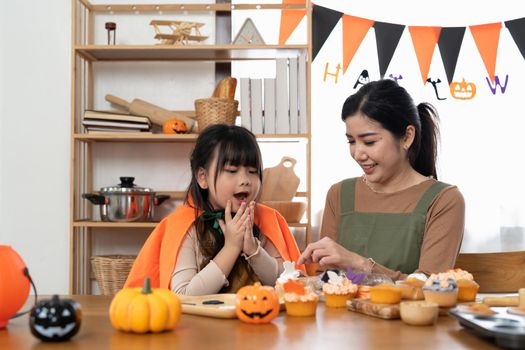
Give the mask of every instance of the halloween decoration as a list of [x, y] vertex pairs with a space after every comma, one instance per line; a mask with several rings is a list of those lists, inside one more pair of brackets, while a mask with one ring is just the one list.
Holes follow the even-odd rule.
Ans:
[[244, 322], [256, 324], [267, 323], [273, 320], [278, 315], [280, 308], [278, 297], [273, 287], [265, 286], [261, 286], [261, 284], [257, 282], [255, 284], [243, 287], [237, 292], [236, 299], [236, 313], [239, 319]]
[[27, 274], [27, 270], [25, 264], [19, 255], [10, 246], [0, 245], [0, 329], [5, 328], [8, 322], [23, 305], [29, 294], [30, 283]]
[[450, 85], [450, 92], [453, 98], [463, 100], [469, 100], [475, 97], [476, 93], [476, 85], [473, 83], [469, 83], [465, 82], [465, 79], [463, 78], [462, 82], [452, 82]]
[[39, 302], [31, 309], [30, 318], [30, 329], [32, 334], [36, 337], [44, 341], [58, 342], [68, 340], [77, 333], [80, 328], [81, 322], [81, 309], [79, 304], [73, 300], [67, 299], [59, 299], [58, 295], [54, 295], [51, 300], [43, 300]]
[[181, 304], [179, 299], [176, 294], [167, 289], [157, 288], [152, 289], [150, 279], [145, 277], [143, 288], [124, 288], [116, 294], [111, 303], [109, 313], [111, 324], [118, 330], [135, 333], [142, 333], [151, 332], [155, 333], [174, 329], [180, 317], [181, 311]]
[[163, 122], [163, 127], [162, 129], [164, 134], [173, 134], [186, 133], [187, 129], [186, 124], [182, 121], [176, 118], [172, 118]]

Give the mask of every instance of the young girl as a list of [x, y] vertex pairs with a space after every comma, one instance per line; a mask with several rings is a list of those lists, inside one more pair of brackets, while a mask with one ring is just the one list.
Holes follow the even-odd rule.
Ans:
[[141, 286], [145, 277], [151, 277], [153, 287], [169, 288], [178, 294], [195, 295], [235, 292], [242, 286], [258, 281], [267, 285], [273, 285], [281, 272], [283, 260], [297, 261], [300, 253], [284, 219], [277, 211], [254, 202], [260, 193], [262, 181], [262, 161], [257, 141], [251, 132], [241, 127], [218, 124], [206, 128], [199, 136], [190, 158], [192, 177], [184, 203], [160, 223], [152, 233], [139, 253], [126, 282], [126, 287]]

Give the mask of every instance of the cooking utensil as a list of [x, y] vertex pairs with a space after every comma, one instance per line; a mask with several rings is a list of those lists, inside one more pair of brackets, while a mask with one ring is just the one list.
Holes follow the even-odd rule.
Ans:
[[291, 201], [296, 194], [300, 181], [294, 171], [294, 167], [297, 162], [294, 158], [285, 156], [277, 166], [264, 169], [263, 174], [263, 180], [262, 191], [260, 201]]
[[189, 133], [191, 131], [194, 125], [194, 120], [181, 114], [163, 108], [143, 100], [136, 98], [129, 102], [114, 95], [108, 94], [104, 97], [107, 101], [126, 109], [132, 114], [149, 117], [152, 123], [162, 126], [164, 121], [175, 118], [183, 121], [186, 125]]
[[101, 188], [100, 194], [82, 194], [82, 197], [90, 201], [96, 205], [100, 205], [100, 216], [102, 221], [130, 222], [139, 221], [151, 221], [153, 217], [154, 207], [159, 205], [171, 197], [168, 195], [156, 195], [152, 189], [139, 187], [133, 183], [135, 177], [120, 177], [121, 183], [115, 186]]

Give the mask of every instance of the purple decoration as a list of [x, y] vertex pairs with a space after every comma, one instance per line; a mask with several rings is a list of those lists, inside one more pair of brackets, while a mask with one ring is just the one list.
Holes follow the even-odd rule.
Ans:
[[348, 279], [354, 284], [359, 284], [363, 281], [366, 276], [366, 275], [364, 272], [354, 273], [351, 267], [350, 266], [347, 270], [346, 274]]

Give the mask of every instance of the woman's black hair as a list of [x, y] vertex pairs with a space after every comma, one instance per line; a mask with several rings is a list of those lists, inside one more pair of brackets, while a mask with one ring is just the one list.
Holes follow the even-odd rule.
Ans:
[[416, 131], [414, 141], [408, 150], [408, 158], [411, 165], [415, 170], [425, 176], [432, 176], [437, 179], [436, 167], [437, 151], [437, 145], [439, 134], [438, 122], [439, 118], [436, 110], [430, 103], [421, 103], [416, 106], [412, 98], [404, 88], [397, 84], [394, 80], [384, 79], [365, 84], [354, 94], [349, 96], [343, 104], [341, 116], [343, 121], [360, 113], [377, 122], [384, 128], [392, 133], [396, 139], [401, 140], [405, 135], [407, 126], [413, 125]]

